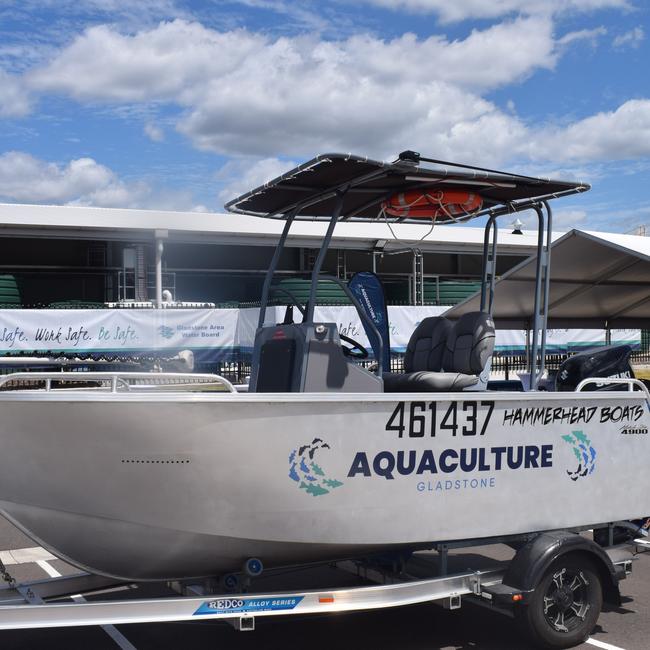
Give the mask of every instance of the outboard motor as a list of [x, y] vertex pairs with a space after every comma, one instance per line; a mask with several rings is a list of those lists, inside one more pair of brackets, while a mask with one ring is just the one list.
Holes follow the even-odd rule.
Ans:
[[[632, 347], [628, 345], [618, 345], [597, 348], [577, 354], [566, 359], [559, 367], [555, 380], [555, 390], [560, 391], [574, 391], [580, 382], [587, 378], [599, 377], [608, 378], [634, 378], [634, 374], [629, 360], [632, 352]], [[586, 390], [626, 390], [626, 386], [613, 385], [598, 387], [595, 383], [586, 387]]]

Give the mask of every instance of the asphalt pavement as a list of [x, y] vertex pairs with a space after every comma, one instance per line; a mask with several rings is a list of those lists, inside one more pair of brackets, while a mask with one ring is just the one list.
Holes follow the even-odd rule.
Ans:
[[[258, 618], [254, 632], [237, 632], [228, 623], [207, 621], [155, 624], [119, 625], [116, 629], [124, 647], [146, 650], [198, 649], [223, 650], [284, 650], [296, 647], [307, 650], [364, 650], [369, 647], [375, 650], [526, 650], [531, 646], [521, 637], [513, 620], [465, 602], [461, 609], [452, 611], [430, 604], [346, 614], [286, 617]], [[620, 584], [624, 602], [618, 608], [605, 607], [589, 641], [578, 647], [582, 650], [648, 650], [650, 646], [650, 554], [644, 554], [634, 562], [632, 575]], [[110, 636], [115, 630], [92, 627], [0, 631], [0, 650], [64, 649], [69, 650], [115, 650], [119, 647]], [[0, 551], [12, 575], [18, 580], [41, 579], [56, 572], [64, 575], [77, 571], [63, 562], [52, 558], [7, 522], [0, 520]], [[330, 580], [330, 586], [353, 584], [354, 577], [339, 576], [334, 580], [329, 568], [320, 568], [293, 578], [304, 587], [315, 581]], [[488, 555], [488, 565], [492, 558], [504, 559], [509, 551], [504, 547], [490, 547], [483, 549], [472, 549], [471, 554], [457, 559], [474, 567], [477, 553]], [[146, 597], [160, 588], [150, 587]]]

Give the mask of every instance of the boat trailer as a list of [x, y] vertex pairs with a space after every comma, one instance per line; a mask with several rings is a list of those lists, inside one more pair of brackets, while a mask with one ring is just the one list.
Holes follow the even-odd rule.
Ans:
[[[366, 560], [349, 559], [328, 564], [330, 568], [356, 576], [365, 585], [292, 591], [255, 591], [250, 572], [245, 566], [241, 574], [231, 574], [220, 580], [166, 582], [169, 597], [138, 598], [137, 593], [146, 583], [121, 582], [115, 579], [83, 572], [18, 584], [2, 564], [0, 570], [6, 585], [0, 588], [0, 630], [88, 626], [102, 626], [121, 650], [134, 650], [134, 646], [113, 626], [123, 624], [218, 620], [225, 621], [239, 631], [254, 631], [256, 619], [261, 617], [341, 613], [431, 603], [453, 610], [461, 608], [463, 602], [471, 602], [517, 619], [521, 609], [533, 606], [539, 584], [512, 586], [520, 573], [529, 574], [546, 564], [541, 576], [556, 570], [563, 557], [583, 557], [587, 566], [598, 565], [604, 598], [615, 601], [618, 597], [618, 582], [631, 573], [634, 556], [650, 550], [650, 540], [640, 538], [604, 549], [577, 532], [557, 531], [502, 538], [459, 541], [435, 546], [436, 555], [388, 556]], [[449, 551], [500, 543], [519, 549], [512, 560], [496, 562], [493, 567], [448, 574]], [[621, 522], [607, 524], [603, 529], [612, 541]], [[244, 589], [237, 593], [228, 593], [228, 587]], [[254, 571], [263, 572], [260, 563]], [[260, 561], [248, 560], [250, 566]], [[120, 591], [125, 597], [115, 598]], [[431, 577], [432, 570], [439, 574]]]

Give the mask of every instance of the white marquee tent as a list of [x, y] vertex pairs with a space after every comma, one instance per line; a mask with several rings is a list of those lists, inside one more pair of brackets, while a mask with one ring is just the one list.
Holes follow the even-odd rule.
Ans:
[[[650, 320], [650, 238], [628, 235], [572, 230], [554, 242], [551, 247], [551, 261], [550, 292], [548, 310], [548, 328], [615, 329], [648, 327]], [[495, 285], [494, 317], [497, 328], [508, 329], [530, 329], [534, 307], [535, 255], [515, 267], [501, 277]], [[453, 320], [464, 313], [479, 310], [480, 295], [476, 294], [444, 314]]]

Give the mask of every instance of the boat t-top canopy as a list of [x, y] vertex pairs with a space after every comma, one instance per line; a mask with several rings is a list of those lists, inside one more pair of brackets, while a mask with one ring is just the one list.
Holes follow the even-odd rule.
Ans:
[[[346, 154], [323, 154], [226, 204], [227, 210], [237, 213], [285, 220], [283, 231], [270, 264], [263, 287], [258, 327], [263, 328], [272, 280], [292, 224], [297, 219], [326, 219], [329, 223], [311, 273], [310, 297], [302, 310], [304, 324], [312, 324], [319, 276], [336, 224], [341, 221], [370, 221], [378, 218], [390, 221], [432, 223], [464, 222], [486, 215], [480, 307], [479, 311], [491, 315], [493, 310], [497, 249], [497, 219], [501, 216], [529, 209], [536, 212], [538, 219], [538, 236], [533, 307], [533, 340], [530, 359], [532, 389], [543, 372], [546, 337], [546, 314], [548, 303], [552, 213], [549, 203], [551, 199], [587, 191], [591, 187], [584, 183], [543, 179], [422, 157], [419, 153], [404, 150], [392, 164]], [[363, 310], [356, 306], [361, 317]]]
[[[437, 223], [461, 222], [489, 213], [501, 205], [505, 212], [515, 212], [532, 207], [533, 203], [588, 190], [589, 184], [536, 178], [421, 157], [417, 152], [405, 151], [391, 164], [349, 154], [326, 154], [320, 155], [273, 180], [227, 203], [225, 207], [231, 212], [273, 218], [285, 218], [292, 213], [296, 218], [329, 219], [338, 208], [338, 198], [342, 199], [339, 220], [368, 221], [382, 217], [393, 221], [416, 222], [422, 223], [423, 214], [414, 215], [414, 210], [408, 210], [413, 204], [412, 196], [423, 195], [435, 201], [444, 196], [449, 203], [459, 202], [458, 196], [460, 192], [472, 197], [466, 208], [450, 212], [443, 208], [435, 218]], [[401, 211], [381, 210], [388, 200], [402, 194]]]

